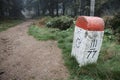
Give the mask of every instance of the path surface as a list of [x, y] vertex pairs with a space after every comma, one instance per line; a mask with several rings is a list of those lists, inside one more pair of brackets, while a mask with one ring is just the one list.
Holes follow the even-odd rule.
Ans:
[[64, 65], [62, 64], [64, 63], [62, 59], [61, 51], [57, 46], [57, 42], [55, 41], [39, 41], [35, 40], [32, 36], [27, 35], [28, 27], [33, 21], [28, 21], [21, 24], [9, 29], [6, 31], [0, 33], [0, 80], [66, 80], [68, 76], [68, 72]]

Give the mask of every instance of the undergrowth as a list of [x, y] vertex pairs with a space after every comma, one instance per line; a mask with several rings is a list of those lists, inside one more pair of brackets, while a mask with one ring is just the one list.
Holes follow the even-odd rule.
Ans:
[[61, 30], [65, 30], [69, 28], [70, 28], [73, 23], [73, 18], [66, 16], [58, 16], [60, 17], [56, 17], [49, 19], [46, 23], [47, 28], [48, 27], [55, 28], [59, 28]]
[[9, 28], [14, 26], [22, 22], [22, 20], [2, 20], [4, 21], [0, 21], [0, 32], [8, 29]]
[[28, 33], [33, 36], [38, 40], [50, 40], [48, 39], [56, 40], [58, 41], [58, 45], [62, 50], [64, 60], [65, 64], [67, 67], [69, 71], [71, 76], [70, 76], [68, 80], [120, 80], [120, 45], [114, 42], [114, 39], [110, 39], [114, 37], [107, 37], [111, 35], [113, 34], [108, 35], [105, 34], [102, 47], [101, 49], [99, 58], [97, 63], [95, 64], [90, 64], [86, 66], [80, 68], [78, 65], [78, 64], [74, 58], [72, 56], [71, 58], [71, 53], [73, 37], [74, 27], [70, 27], [69, 29], [61, 31], [61, 30], [53, 28], [41, 28], [34, 25], [33, 25], [29, 28], [29, 32]]

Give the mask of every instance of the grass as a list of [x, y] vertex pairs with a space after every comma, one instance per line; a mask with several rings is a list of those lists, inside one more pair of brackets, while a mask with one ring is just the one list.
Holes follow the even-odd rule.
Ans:
[[38, 40], [47, 40], [51, 39], [52, 40], [56, 40], [58, 41], [58, 45], [62, 50], [64, 60], [65, 64], [67, 67], [69, 71], [71, 76], [70, 76], [68, 80], [120, 80], [120, 45], [119, 45], [113, 40], [109, 39], [108, 35], [105, 35], [104, 38], [103, 43], [100, 54], [98, 61], [96, 64], [90, 64], [86, 66], [80, 68], [78, 65], [78, 64], [74, 58], [72, 56], [71, 58], [71, 53], [73, 37], [74, 27], [72, 27], [66, 30], [62, 31], [58, 29], [52, 28], [41, 28], [34, 25], [33, 25], [29, 28], [29, 32], [28, 33], [33, 36]]
[[2, 20], [4, 21], [0, 21], [0, 32], [7, 30], [7, 29], [12, 27], [22, 22], [22, 20]]

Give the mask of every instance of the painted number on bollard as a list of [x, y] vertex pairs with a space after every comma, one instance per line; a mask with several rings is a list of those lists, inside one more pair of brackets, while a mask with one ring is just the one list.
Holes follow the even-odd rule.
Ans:
[[82, 41], [82, 39], [81, 38], [77, 38], [76, 41], [76, 47], [79, 48]]
[[92, 59], [94, 57], [97, 51], [95, 48], [96, 48], [97, 44], [97, 40], [93, 39], [95, 40], [92, 40], [90, 47], [90, 51], [89, 49], [87, 59], [91, 56], [89, 55], [92, 55]]

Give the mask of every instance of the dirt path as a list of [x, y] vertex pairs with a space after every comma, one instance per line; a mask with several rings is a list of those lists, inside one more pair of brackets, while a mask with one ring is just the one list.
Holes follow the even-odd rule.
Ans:
[[28, 27], [33, 21], [28, 21], [21, 24], [9, 29], [6, 31], [0, 33], [0, 80], [66, 80], [68, 76], [67, 70], [63, 64], [62, 55], [61, 56], [61, 51], [57, 46], [57, 42], [55, 41], [39, 41], [35, 40], [32, 36], [27, 35]]

